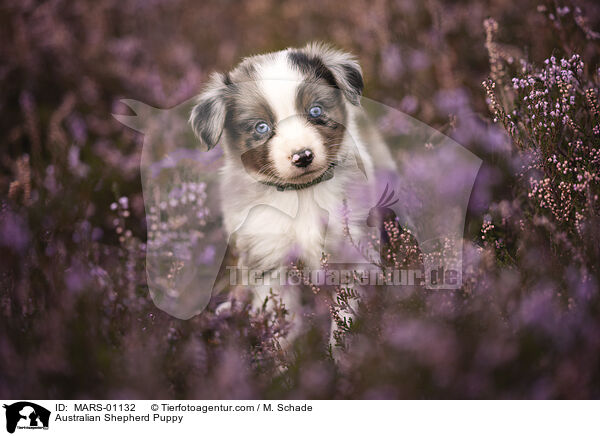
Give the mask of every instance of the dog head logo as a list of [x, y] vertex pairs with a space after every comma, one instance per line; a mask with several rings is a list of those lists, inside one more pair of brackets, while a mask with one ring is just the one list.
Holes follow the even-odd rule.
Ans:
[[31, 402], [18, 402], [11, 405], [4, 405], [6, 417], [6, 428], [9, 433], [14, 433], [16, 429], [48, 429], [50, 416], [51, 412], [43, 407]]
[[[142, 186], [148, 226], [146, 269], [150, 294], [159, 308], [180, 319], [187, 319], [205, 310], [228, 252], [230, 237], [236, 236], [236, 246], [244, 257], [243, 243], [255, 247], [263, 242], [262, 236], [276, 240], [270, 232], [278, 229], [268, 223], [293, 223], [300, 213], [298, 196], [311, 196], [317, 212], [324, 216], [323, 247], [310, 247], [314, 252], [332, 254], [331, 263], [353, 262], [365, 253], [354, 253], [340, 237], [343, 232], [331, 230], [347, 209], [356, 215], [347, 218], [350, 230], [359, 225], [369, 228], [352, 241], [359, 247], [369, 247], [370, 236], [367, 232], [381, 232], [381, 223], [388, 215], [396, 217], [398, 225], [411, 231], [423, 254], [425, 286], [430, 289], [459, 288], [462, 284], [462, 241], [469, 197], [482, 161], [466, 149], [438, 131], [390, 107], [358, 96], [352, 101], [336, 87], [301, 81], [302, 86], [289, 86], [289, 80], [277, 80], [266, 73], [259, 83], [242, 77], [238, 83], [235, 76], [214, 76], [205, 93], [172, 109], [160, 110], [130, 99], [122, 101], [135, 112], [136, 116], [114, 115], [120, 122], [144, 134], [141, 162]], [[326, 196], [313, 196], [312, 186], [337, 185], [338, 181], [355, 189]], [[443, 271], [452, 271], [452, 282], [438, 280]], [[345, 209], [338, 204], [343, 196], [355, 202]], [[366, 255], [377, 262], [380, 250], [372, 250]], [[362, 158], [363, 154], [383, 164], [378, 167]], [[389, 145], [393, 153], [374, 146], [380, 142]], [[254, 106], [263, 101], [271, 102], [266, 110]], [[282, 250], [297, 248], [292, 244], [282, 244]], [[263, 263], [271, 258], [267, 256], [254, 256]], [[307, 110], [302, 115], [298, 108], [301, 103]], [[278, 219], [265, 221], [264, 217], [272, 215]], [[329, 111], [330, 118], [323, 118], [323, 111]]]

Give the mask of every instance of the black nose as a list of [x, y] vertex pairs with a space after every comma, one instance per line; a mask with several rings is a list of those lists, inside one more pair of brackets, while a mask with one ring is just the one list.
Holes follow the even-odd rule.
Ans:
[[293, 154], [291, 160], [293, 165], [297, 167], [302, 168], [307, 167], [313, 161], [314, 157], [313, 152], [309, 149], [304, 149]]

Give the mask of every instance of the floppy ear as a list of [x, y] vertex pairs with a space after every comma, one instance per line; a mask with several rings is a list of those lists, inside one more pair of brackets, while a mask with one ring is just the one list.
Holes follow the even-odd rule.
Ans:
[[354, 105], [360, 105], [360, 99], [364, 86], [362, 71], [360, 65], [353, 55], [334, 49], [326, 44], [322, 43], [310, 43], [304, 49], [308, 55], [321, 61], [323, 65], [332, 75], [336, 84], [344, 94], [347, 99]]
[[217, 73], [213, 73], [210, 78], [209, 82], [198, 98], [196, 103], [192, 110], [189, 121], [196, 136], [207, 146], [209, 150], [217, 144], [223, 131], [226, 113], [226, 108], [224, 96], [226, 90], [225, 75]]

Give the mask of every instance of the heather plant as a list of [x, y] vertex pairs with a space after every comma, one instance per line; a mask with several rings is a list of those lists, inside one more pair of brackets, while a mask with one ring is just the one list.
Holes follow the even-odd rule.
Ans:
[[[518, 177], [526, 192], [510, 204], [494, 207], [501, 216], [502, 224], [506, 224], [515, 208], [523, 215], [519, 226], [524, 230], [541, 226], [551, 233], [556, 254], [578, 263], [583, 280], [592, 274], [597, 276], [597, 259], [594, 255], [598, 242], [598, 196], [600, 192], [599, 157], [600, 138], [598, 105], [599, 73], [597, 69], [587, 66], [578, 54], [567, 54], [559, 59], [555, 54], [545, 60], [541, 68], [521, 59], [518, 63], [510, 58], [506, 59], [498, 50], [494, 39], [498, 26], [494, 20], [486, 20], [487, 42], [492, 68], [492, 77], [484, 83], [495, 122], [501, 123], [509, 134], [517, 149], [515, 153], [520, 159]], [[501, 237], [489, 237], [502, 230], [487, 220], [482, 230], [487, 243], [493, 243], [509, 257], [516, 255]], [[569, 14], [569, 8], [559, 8], [555, 14], [564, 16]], [[591, 44], [599, 38], [597, 34], [586, 32]], [[576, 13], [574, 19], [576, 23], [581, 23], [581, 16]]]

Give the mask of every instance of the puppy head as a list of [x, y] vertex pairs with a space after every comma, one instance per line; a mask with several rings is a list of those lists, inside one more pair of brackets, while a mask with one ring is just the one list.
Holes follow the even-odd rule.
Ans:
[[301, 49], [289, 49], [274, 53], [248, 58], [227, 74], [214, 74], [193, 110], [189, 120], [197, 136], [210, 148], [221, 142], [227, 155], [238, 158], [248, 173], [259, 180], [277, 183], [306, 183], [320, 176], [329, 166], [339, 158], [338, 153], [344, 139], [348, 114], [347, 104], [359, 105], [363, 84], [361, 69], [352, 56], [320, 44], [311, 44]]

